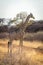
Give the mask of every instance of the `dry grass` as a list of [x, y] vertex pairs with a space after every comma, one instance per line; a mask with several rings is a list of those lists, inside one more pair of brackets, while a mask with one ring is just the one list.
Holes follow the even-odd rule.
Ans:
[[7, 45], [8, 40], [4, 39], [5, 40], [0, 40], [0, 65], [43, 65], [43, 48], [41, 50], [40, 47], [43, 47], [43, 43], [43, 42], [33, 41], [34, 42], [27, 41], [23, 41], [22, 53], [20, 55], [19, 44], [19, 40], [15, 41], [15, 40], [11, 43], [13, 44], [13, 48], [12, 59], [10, 55], [10, 54], [7, 53], [8, 50]]

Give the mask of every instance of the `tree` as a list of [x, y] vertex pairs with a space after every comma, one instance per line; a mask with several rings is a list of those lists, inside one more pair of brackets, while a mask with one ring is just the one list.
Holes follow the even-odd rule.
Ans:
[[1, 19], [0, 17], [0, 26], [3, 26], [4, 18]]

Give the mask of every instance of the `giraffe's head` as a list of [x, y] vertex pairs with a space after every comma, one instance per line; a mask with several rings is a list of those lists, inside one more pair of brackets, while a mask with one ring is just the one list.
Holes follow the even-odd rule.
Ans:
[[36, 19], [35, 18], [31, 12], [29, 16], [30, 16], [30, 18]]

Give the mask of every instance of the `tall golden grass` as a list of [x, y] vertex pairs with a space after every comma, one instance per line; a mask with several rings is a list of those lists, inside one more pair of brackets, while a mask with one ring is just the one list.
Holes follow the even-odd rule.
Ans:
[[[43, 51], [42, 53], [40, 49], [37, 48], [39, 47], [43, 47], [43, 42], [36, 41], [30, 42], [32, 41], [23, 41], [23, 46], [21, 55], [20, 57], [19, 46], [19, 40], [13, 40], [12, 43], [13, 48], [12, 59], [12, 64], [11, 61], [11, 56], [6, 52], [8, 51], [8, 47], [7, 46], [8, 40], [6, 39], [0, 39], [0, 65], [43, 65]], [[6, 54], [7, 53], [7, 56]]]

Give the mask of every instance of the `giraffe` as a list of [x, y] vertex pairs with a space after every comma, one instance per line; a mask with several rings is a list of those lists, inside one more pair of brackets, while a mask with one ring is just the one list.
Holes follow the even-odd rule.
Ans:
[[32, 13], [30, 13], [27, 17], [24, 23], [23, 24], [23, 19], [22, 22], [20, 29], [20, 44], [21, 48], [23, 45], [23, 37], [25, 33], [26, 27], [28, 26], [28, 22], [30, 18], [33, 18], [34, 20], [34, 17]]

